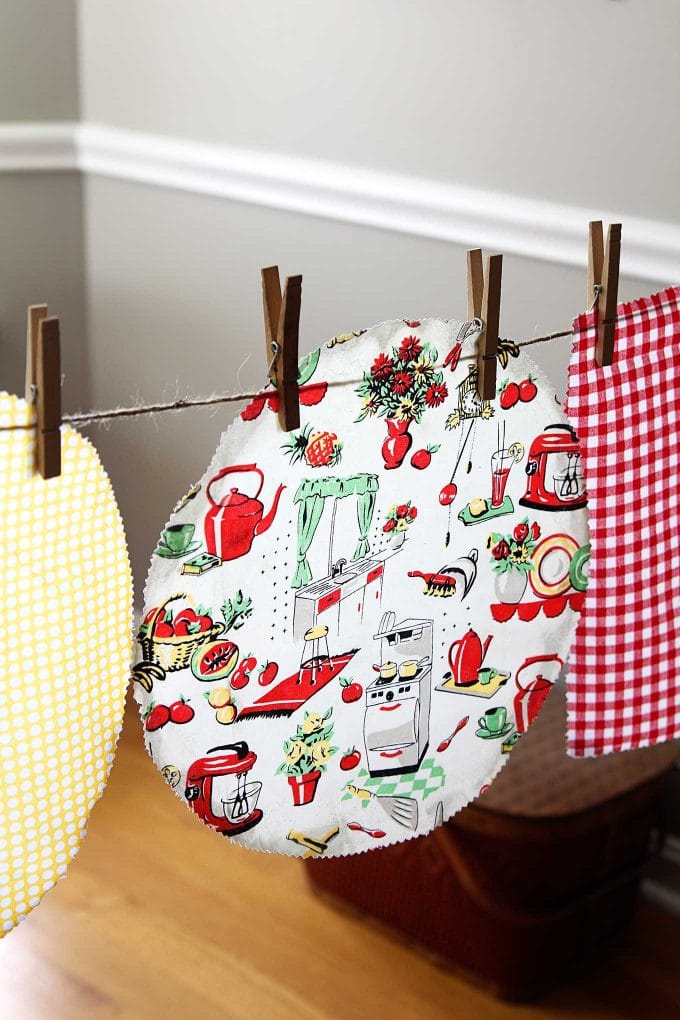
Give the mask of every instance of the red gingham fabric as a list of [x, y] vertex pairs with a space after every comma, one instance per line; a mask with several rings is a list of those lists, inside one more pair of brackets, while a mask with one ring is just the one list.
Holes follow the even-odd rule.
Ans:
[[574, 321], [574, 344], [568, 377], [567, 414], [579, 438], [588, 503], [591, 550], [588, 587], [571, 652], [567, 683], [568, 705], [568, 752], [573, 756], [593, 756], [660, 743], [680, 736], [680, 291], [679, 287], [617, 307], [614, 365], [601, 368], [595, 364], [596, 325], [594, 312], [584, 313]]

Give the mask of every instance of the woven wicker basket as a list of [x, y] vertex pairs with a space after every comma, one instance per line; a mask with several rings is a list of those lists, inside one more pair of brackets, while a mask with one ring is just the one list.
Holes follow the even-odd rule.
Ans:
[[162, 603], [148, 622], [149, 627], [147, 636], [139, 639], [144, 660], [155, 663], [168, 672], [180, 670], [190, 665], [193, 654], [199, 646], [219, 636], [225, 628], [223, 623], [217, 622], [208, 630], [196, 634], [180, 635], [158, 638], [154, 633], [157, 622], [163, 615], [167, 606], [172, 602], [183, 599], [192, 605], [193, 599], [184, 593], [176, 593]]

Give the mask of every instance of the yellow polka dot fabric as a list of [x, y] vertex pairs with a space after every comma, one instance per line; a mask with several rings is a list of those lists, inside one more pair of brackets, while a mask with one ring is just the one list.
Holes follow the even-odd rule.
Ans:
[[[0, 647], [0, 936], [13, 929], [66, 871], [83, 838], [89, 813], [105, 787], [122, 721], [131, 650], [132, 581], [123, 526], [108, 478], [91, 443], [67, 426], [62, 428], [62, 475], [46, 481], [34, 472], [35, 430], [0, 431], [0, 528], [2, 556]], [[33, 423], [34, 411], [25, 401], [4, 393], [0, 394], [0, 427]]]

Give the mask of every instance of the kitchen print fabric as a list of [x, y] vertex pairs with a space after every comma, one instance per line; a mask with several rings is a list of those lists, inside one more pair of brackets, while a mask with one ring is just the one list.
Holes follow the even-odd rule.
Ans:
[[122, 718], [131, 660], [132, 583], [123, 526], [107, 476], [91, 443], [67, 426], [61, 429], [62, 475], [45, 481], [34, 470], [35, 431], [24, 427], [35, 422], [35, 410], [22, 399], [4, 393], [0, 395], [0, 427], [20, 426], [16, 431], [0, 431], [0, 514], [2, 521], [2, 602], [6, 615], [0, 639], [0, 834], [0, 910], [2, 935], [12, 929], [65, 873], [81, 842], [91, 809], [102, 792], [112, 763]]
[[614, 364], [602, 368], [595, 364], [596, 320], [593, 312], [583, 314], [574, 321], [574, 345], [569, 370], [567, 412], [580, 440], [584, 475], [588, 494], [591, 543], [586, 600], [573, 645], [568, 676], [568, 750], [573, 756], [592, 756], [650, 745], [680, 737], [680, 682], [677, 665], [680, 660], [680, 544], [678, 427], [680, 422], [680, 287], [617, 307]]
[[305, 857], [345, 855], [384, 846], [430, 831], [474, 798], [494, 777], [534, 718], [560, 672], [583, 599], [588, 539], [584, 487], [578, 446], [552, 391], [534, 364], [511, 342], [500, 345], [497, 400], [481, 401], [477, 393], [475, 324], [432, 320], [387, 322], [365, 331], [335, 338], [300, 364], [301, 427], [288, 435], [278, 428], [276, 391], [251, 402], [222, 437], [210, 467], [175, 509], [152, 555], [134, 677], [148, 751], [172, 789], [208, 827], [248, 847]]

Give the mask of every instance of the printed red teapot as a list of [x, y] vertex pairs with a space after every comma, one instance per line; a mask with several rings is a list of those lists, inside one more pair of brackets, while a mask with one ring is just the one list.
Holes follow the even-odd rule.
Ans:
[[[519, 733], [524, 733], [537, 717], [543, 704], [549, 693], [563, 665], [563, 661], [556, 654], [546, 656], [536, 656], [527, 658], [517, 670], [515, 680], [518, 690], [514, 698], [514, 707], [517, 729]], [[555, 673], [555, 680], [550, 680], [544, 677], [542, 671], [538, 671], [539, 665], [544, 667], [548, 664], [552, 665]], [[519, 677], [526, 670], [531, 678], [522, 685]]]
[[450, 645], [448, 656], [451, 673], [455, 686], [464, 687], [473, 685], [478, 682], [480, 670], [492, 639], [492, 635], [488, 635], [483, 644], [474, 629], [469, 629], [464, 636]]
[[[208, 552], [224, 561], [236, 559], [248, 553], [256, 536], [262, 534], [271, 526], [277, 511], [281, 494], [285, 486], [279, 485], [269, 512], [264, 517], [264, 504], [258, 499], [264, 483], [264, 473], [254, 464], [226, 467], [214, 476], [208, 484], [206, 491], [207, 498], [211, 505], [204, 520], [205, 539]], [[254, 496], [248, 496], [234, 487], [217, 502], [210, 493], [214, 484], [228, 475], [234, 473], [250, 473], [259, 476], [259, 484]]]

